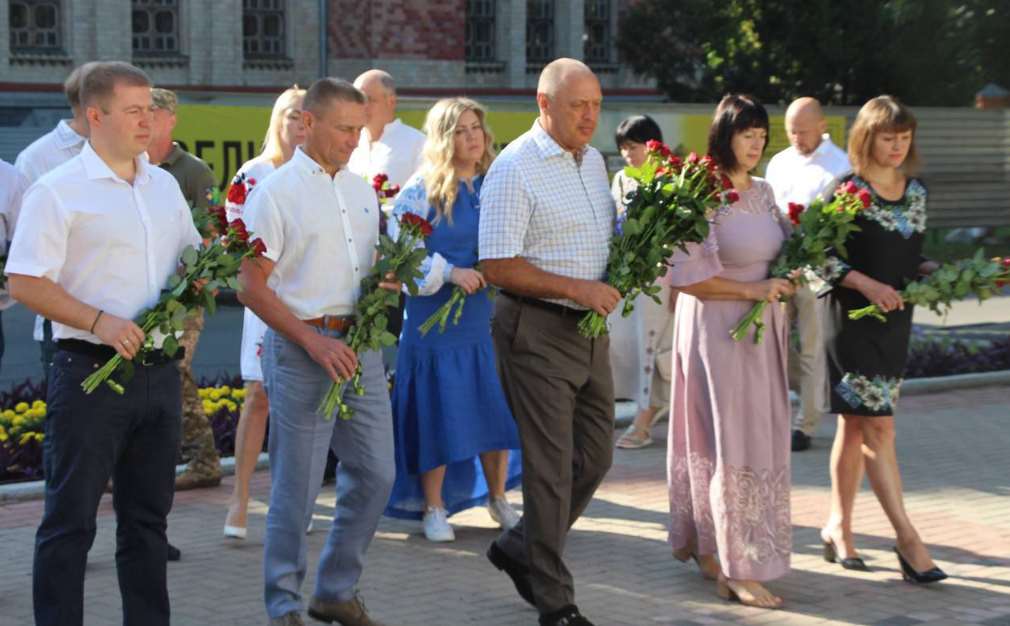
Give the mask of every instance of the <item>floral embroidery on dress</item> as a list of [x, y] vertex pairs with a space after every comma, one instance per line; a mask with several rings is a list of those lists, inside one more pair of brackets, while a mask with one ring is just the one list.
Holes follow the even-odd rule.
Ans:
[[823, 280], [829, 283], [835, 283], [850, 267], [846, 262], [839, 258], [831, 255], [822, 266], [815, 271], [816, 275]]
[[670, 507], [671, 511], [670, 542], [675, 548], [683, 547], [694, 541], [697, 532], [697, 548], [703, 553], [714, 553], [717, 548], [710, 496], [710, 485], [714, 470], [713, 461], [695, 452], [690, 452], [687, 456], [677, 455], [670, 469], [669, 485]]
[[792, 546], [792, 532], [790, 512], [790, 470], [788, 464], [774, 469], [756, 470], [752, 468], [726, 465], [721, 468], [723, 475], [712, 479], [722, 485], [721, 510], [714, 511], [714, 515], [726, 519], [724, 559], [728, 561], [748, 561], [756, 565], [789, 558]]
[[[677, 455], [673, 461], [669, 476], [671, 513], [670, 541], [676, 548], [687, 544], [696, 532], [699, 551], [715, 551], [717, 544], [716, 532], [725, 543], [726, 560], [747, 561], [757, 565], [790, 557], [792, 543], [792, 531], [790, 513], [790, 471], [788, 465], [772, 470], [755, 470], [751, 468], [726, 465], [716, 470], [713, 461], [692, 451], [688, 456]], [[720, 486], [721, 497], [715, 498], [718, 508], [713, 511], [710, 487], [713, 482]], [[717, 530], [715, 518], [721, 520]]]
[[859, 374], [851, 373], [845, 373], [841, 381], [836, 385], [835, 390], [853, 409], [864, 407], [875, 412], [886, 410], [893, 410], [898, 401], [902, 379], [877, 376], [871, 379]]
[[[898, 204], [881, 206], [875, 193], [873, 204], [863, 213], [867, 218], [877, 222], [886, 230], [900, 233], [906, 240], [914, 234], [924, 233], [926, 229], [926, 203], [927, 193], [925, 187], [917, 180], [913, 179], [908, 184], [905, 194], [904, 203]], [[866, 182], [856, 177], [854, 181], [858, 186], [872, 190]]]

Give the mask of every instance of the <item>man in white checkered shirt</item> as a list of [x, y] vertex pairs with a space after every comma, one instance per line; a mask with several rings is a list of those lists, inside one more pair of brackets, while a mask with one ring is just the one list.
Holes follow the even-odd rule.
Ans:
[[523, 453], [524, 518], [516, 528], [503, 532], [489, 548], [488, 559], [511, 577], [520, 595], [539, 610], [541, 625], [592, 625], [575, 607], [573, 579], [561, 556], [567, 532], [591, 499], [611, 464], [614, 409], [608, 336], [590, 340], [578, 334], [577, 323], [589, 308], [606, 317], [620, 301], [619, 292], [603, 282], [615, 210], [602, 155], [588, 144], [596, 130], [602, 97], [599, 81], [588, 67], [574, 59], [558, 59], [544, 68], [538, 84], [537, 99], [540, 115], [532, 129], [508, 145], [492, 165], [482, 186], [479, 249], [482, 269], [488, 281], [503, 289], [497, 302], [493, 331], [501, 379], [520, 431]]

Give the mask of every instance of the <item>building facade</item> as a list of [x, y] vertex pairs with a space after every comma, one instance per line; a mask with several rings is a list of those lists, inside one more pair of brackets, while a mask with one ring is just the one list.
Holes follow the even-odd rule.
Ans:
[[51, 89], [62, 81], [73, 66], [94, 59], [127, 60], [147, 70], [158, 84], [194, 91], [270, 91], [297, 82], [305, 85], [323, 74], [352, 78], [365, 68], [380, 67], [390, 71], [407, 94], [428, 95], [461, 91], [502, 95], [527, 93], [535, 87], [539, 70], [551, 59], [563, 56], [583, 59], [598, 72], [607, 92], [657, 96], [650, 83], [622, 66], [615, 45], [621, 13], [632, 0], [313, 0], [0, 0], [0, 34], [8, 44], [0, 46], [0, 82], [9, 90]]

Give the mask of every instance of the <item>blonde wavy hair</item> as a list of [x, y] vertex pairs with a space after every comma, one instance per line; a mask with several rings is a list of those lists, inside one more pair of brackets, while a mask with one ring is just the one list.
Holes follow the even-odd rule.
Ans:
[[[295, 103], [300, 99], [304, 99], [307, 91], [296, 84], [281, 93], [275, 101], [271, 114], [268, 128], [265, 136], [261, 155], [271, 161], [278, 168], [283, 162], [283, 152], [280, 134], [284, 118], [291, 109], [295, 108]], [[302, 109], [298, 105], [297, 110]]]
[[474, 112], [480, 123], [485, 139], [485, 149], [476, 169], [476, 175], [485, 174], [494, 158], [493, 137], [486, 120], [487, 113], [485, 108], [474, 100], [460, 97], [439, 100], [428, 112], [424, 125], [424, 131], [427, 137], [422, 153], [423, 159], [422, 174], [429, 204], [436, 209], [435, 223], [444, 215], [451, 225], [452, 221], [452, 210], [458, 191], [459, 180], [453, 165], [454, 153], [454, 133], [461, 117], [467, 111]]

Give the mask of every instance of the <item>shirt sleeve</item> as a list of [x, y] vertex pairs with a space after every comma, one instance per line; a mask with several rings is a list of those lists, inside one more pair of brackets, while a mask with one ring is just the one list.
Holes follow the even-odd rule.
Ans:
[[670, 258], [671, 266], [664, 277], [660, 279], [662, 283], [676, 288], [689, 286], [719, 275], [724, 270], [718, 255], [718, 244], [714, 228], [710, 228], [709, 234], [704, 242], [687, 244], [686, 251], [677, 249]]
[[[395, 240], [399, 237], [401, 219], [407, 214], [413, 214], [428, 220], [433, 212], [428, 202], [423, 180], [420, 176], [415, 176], [401, 191], [394, 199], [392, 213], [393, 218], [387, 226], [388, 235]], [[429, 252], [419, 268], [424, 276], [416, 281], [417, 295], [424, 296], [435, 294], [449, 280], [453, 266], [439, 252]]]
[[38, 179], [41, 175], [38, 167], [31, 158], [31, 153], [26, 149], [19, 154], [15, 161], [14, 166], [30, 184]]
[[43, 184], [34, 184], [25, 194], [21, 212], [5, 268], [5, 275], [18, 274], [36, 277], [44, 277], [56, 283], [65, 262], [67, 242], [72, 222], [72, 218], [62, 206], [54, 190]]
[[175, 189], [177, 193], [176, 203], [180, 217], [181, 229], [180, 243], [178, 252], [180, 256], [187, 246], [192, 246], [196, 249], [202, 244], [203, 240], [193, 220], [193, 214], [180, 189], [176, 185]]
[[499, 159], [493, 163], [483, 183], [480, 194], [481, 211], [478, 246], [480, 259], [505, 259], [520, 256], [524, 250], [524, 242], [533, 210], [533, 201], [519, 168], [515, 164]]
[[199, 169], [198, 174], [191, 178], [191, 184], [194, 188], [191, 191], [195, 207], [202, 210], [208, 209], [210, 205], [210, 200], [209, 196], [212, 192], [216, 185], [216, 181], [212, 171], [206, 164], [200, 162], [201, 167]]
[[244, 206], [243, 219], [252, 238], [260, 238], [266, 246], [266, 251], [263, 256], [276, 263], [284, 250], [284, 226], [280, 211], [268, 190], [256, 190], [256, 193], [250, 193]]
[[18, 171], [11, 166], [9, 170], [11, 180], [5, 201], [0, 208], [0, 219], [2, 219], [3, 237], [0, 243], [0, 252], [6, 253], [9, 247], [9, 243], [13, 238], [24, 195], [29, 185], [27, 179]]

